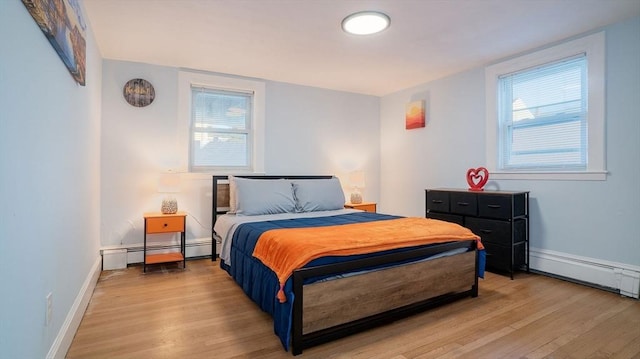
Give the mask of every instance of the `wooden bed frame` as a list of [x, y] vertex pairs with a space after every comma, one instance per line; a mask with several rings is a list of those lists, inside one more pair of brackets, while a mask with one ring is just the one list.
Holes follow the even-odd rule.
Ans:
[[[292, 341], [292, 355], [301, 354], [303, 349], [333, 340], [380, 325], [388, 323], [428, 309], [466, 297], [478, 297], [478, 258], [475, 241], [469, 240], [434, 245], [414, 250], [334, 264], [297, 269], [293, 274], [293, 287], [295, 298], [293, 305]], [[419, 261], [333, 280], [304, 284], [305, 278], [348, 272], [361, 268], [398, 262], [427, 256], [459, 248], [467, 248], [468, 252], [426, 261]], [[213, 229], [217, 215], [227, 213], [229, 194], [227, 176], [213, 176], [212, 260], [216, 259], [216, 241]], [[333, 176], [237, 176], [243, 178], [266, 179], [325, 179]]]

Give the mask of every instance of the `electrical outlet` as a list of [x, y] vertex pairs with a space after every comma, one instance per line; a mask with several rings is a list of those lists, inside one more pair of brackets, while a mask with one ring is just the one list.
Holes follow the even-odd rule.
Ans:
[[45, 326], [48, 326], [51, 320], [52, 316], [52, 292], [51, 292], [47, 294], [46, 299], [46, 309]]

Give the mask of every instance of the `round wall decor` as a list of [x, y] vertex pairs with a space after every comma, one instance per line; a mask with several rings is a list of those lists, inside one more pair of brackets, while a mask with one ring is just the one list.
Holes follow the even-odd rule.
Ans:
[[152, 103], [155, 97], [155, 91], [153, 85], [149, 82], [143, 79], [137, 78], [139, 79], [133, 79], [127, 82], [124, 87], [123, 91], [123, 95], [126, 101], [131, 105], [137, 107], [144, 107]]

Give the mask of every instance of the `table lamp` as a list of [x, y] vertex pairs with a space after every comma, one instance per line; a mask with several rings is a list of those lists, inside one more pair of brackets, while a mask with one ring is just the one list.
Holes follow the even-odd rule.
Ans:
[[352, 187], [353, 191], [351, 192], [350, 201], [353, 204], [358, 204], [362, 203], [362, 195], [361, 191], [365, 186], [365, 178], [364, 171], [355, 171], [350, 173], [349, 178], [349, 185]]
[[178, 211], [178, 206], [176, 198], [171, 194], [180, 192], [180, 175], [177, 173], [169, 171], [160, 175], [158, 187], [158, 193], [165, 193], [165, 196], [162, 201], [161, 210], [162, 214], [174, 214]]

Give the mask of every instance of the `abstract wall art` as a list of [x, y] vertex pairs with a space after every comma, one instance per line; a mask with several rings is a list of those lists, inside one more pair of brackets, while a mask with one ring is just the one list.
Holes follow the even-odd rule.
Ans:
[[405, 120], [405, 125], [407, 130], [412, 129], [421, 128], [425, 127], [425, 100], [419, 100], [408, 103], [406, 107]]
[[31, 15], [66, 66], [73, 77], [80, 85], [85, 86], [86, 60], [86, 42], [85, 38], [86, 28], [86, 24], [83, 19], [81, 8], [77, 0], [21, 0]]

